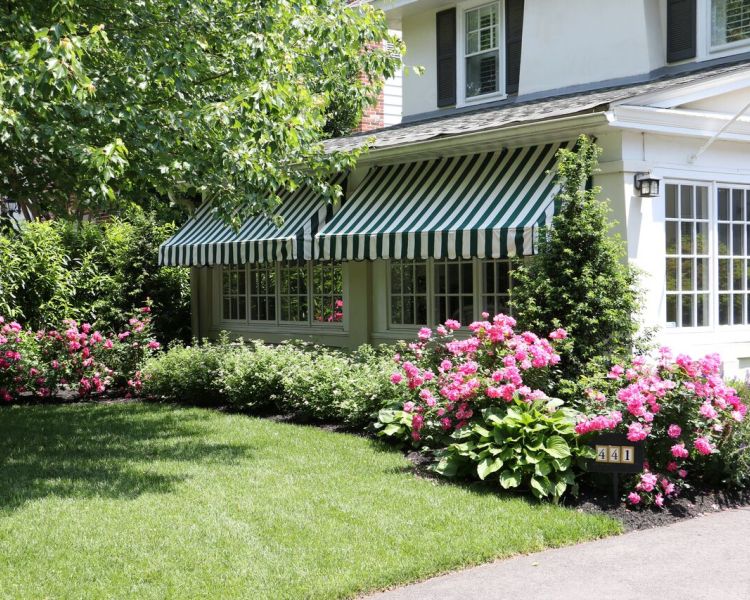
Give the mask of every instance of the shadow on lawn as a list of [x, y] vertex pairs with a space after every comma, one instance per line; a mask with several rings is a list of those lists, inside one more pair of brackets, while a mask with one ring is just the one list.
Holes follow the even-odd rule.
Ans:
[[162, 473], [151, 467], [152, 461], [177, 461], [187, 463], [212, 463], [231, 464], [250, 455], [251, 446], [244, 444], [222, 444], [209, 442], [207, 419], [198, 412], [176, 411], [169, 407], [143, 404], [119, 404], [103, 405], [82, 404], [71, 406], [30, 406], [0, 411], [0, 437], [3, 447], [0, 457], [0, 514], [17, 508], [30, 501], [49, 496], [85, 498], [92, 497], [133, 499], [145, 493], [169, 493], [188, 478], [187, 468], [169, 469], [172, 473]]

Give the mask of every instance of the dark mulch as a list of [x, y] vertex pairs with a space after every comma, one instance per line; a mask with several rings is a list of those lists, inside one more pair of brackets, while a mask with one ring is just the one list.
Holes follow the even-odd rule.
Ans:
[[686, 519], [713, 513], [728, 509], [746, 506], [750, 506], [750, 490], [744, 490], [731, 492], [725, 491], [687, 489], [682, 491], [678, 497], [668, 501], [664, 508], [660, 509], [656, 507], [636, 508], [627, 507], [623, 502], [613, 503], [611, 495], [589, 489], [582, 489], [578, 498], [568, 504], [582, 512], [603, 514], [621, 521], [627, 531], [644, 529], [671, 524]]
[[[706, 515], [728, 509], [750, 506], [750, 489], [731, 492], [727, 491], [684, 489], [677, 498], [669, 500], [664, 508], [650, 507], [641, 508], [628, 506], [623, 502], [613, 502], [611, 491], [596, 489], [590, 486], [582, 485], [578, 497], [565, 499], [564, 504], [581, 512], [605, 515], [622, 522], [626, 531], [645, 529], [672, 524], [685, 519]], [[416, 477], [446, 480], [429, 470], [431, 460], [420, 452], [412, 451], [405, 455], [412, 464], [411, 470]], [[497, 492], [498, 488], [493, 483], [468, 480], [460, 483], [478, 491], [488, 492], [492, 491]]]

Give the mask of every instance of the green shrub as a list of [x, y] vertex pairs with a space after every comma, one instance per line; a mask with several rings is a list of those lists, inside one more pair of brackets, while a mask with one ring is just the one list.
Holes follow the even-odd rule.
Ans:
[[204, 341], [190, 346], [174, 345], [165, 352], [147, 361], [142, 370], [143, 394], [169, 399], [173, 401], [207, 405], [222, 404], [225, 400], [221, 375], [228, 354], [245, 351], [241, 346], [233, 346], [225, 342], [217, 345]]
[[91, 323], [103, 331], [114, 331], [134, 309], [143, 305], [148, 298], [154, 310], [154, 332], [160, 340], [190, 339], [190, 290], [188, 269], [158, 266], [158, 246], [176, 231], [176, 223], [162, 223], [155, 213], [134, 209], [122, 217], [114, 217], [105, 221], [80, 223], [62, 220], [24, 223], [18, 232], [0, 229], [0, 314], [22, 321], [33, 328], [59, 326], [65, 317]]
[[516, 397], [510, 404], [483, 409], [481, 421], [453, 434], [457, 441], [441, 452], [442, 457], [435, 470], [446, 476], [453, 476], [467, 471], [483, 480], [494, 478], [503, 489], [526, 487], [538, 498], [550, 498], [556, 502], [571, 488], [575, 493], [576, 474], [583, 472], [585, 460], [594, 454], [590, 447], [579, 443], [575, 430], [577, 412], [562, 407], [562, 400], [541, 399], [529, 402]]
[[520, 329], [527, 329], [541, 335], [562, 326], [570, 336], [561, 350], [562, 377], [575, 382], [594, 358], [609, 357], [614, 361], [626, 358], [631, 354], [638, 329], [636, 317], [639, 311], [639, 293], [636, 271], [626, 263], [624, 243], [610, 232], [613, 225], [609, 220], [607, 203], [597, 199], [601, 188], [589, 186], [592, 175], [596, 172], [601, 151], [587, 136], [580, 136], [576, 151], [560, 150], [557, 179], [562, 188], [555, 200], [561, 207], [550, 228], [542, 231], [538, 243], [538, 255], [527, 265], [519, 265], [514, 271], [514, 284], [511, 304]]
[[285, 404], [284, 397], [283, 374], [299, 357], [301, 351], [292, 346], [271, 347], [259, 342], [254, 342], [247, 346], [241, 347], [235, 351], [226, 353], [223, 357], [220, 372], [222, 391], [228, 403], [236, 407], [253, 408], [267, 408], [274, 407], [280, 410]]

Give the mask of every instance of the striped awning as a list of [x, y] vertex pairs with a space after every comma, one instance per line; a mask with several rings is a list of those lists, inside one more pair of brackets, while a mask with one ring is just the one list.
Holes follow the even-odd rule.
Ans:
[[[309, 260], [313, 258], [313, 238], [320, 228], [333, 217], [336, 207], [308, 187], [302, 186], [293, 192], [282, 194], [282, 202], [273, 214], [282, 216], [285, 223], [279, 228], [268, 217], [260, 215], [249, 219], [236, 232], [217, 217], [215, 209], [209, 204], [204, 206], [172, 237], [161, 245], [159, 251], [159, 261], [161, 265], [174, 266], [203, 266], [287, 260]], [[340, 174], [333, 179], [332, 183], [343, 184], [346, 175]]]
[[533, 254], [537, 229], [551, 221], [554, 211], [556, 153], [559, 148], [573, 146], [567, 143], [550, 144], [386, 166], [373, 167], [356, 191], [337, 214], [316, 236], [315, 251], [316, 259], [335, 260], [441, 258], [499, 258]]

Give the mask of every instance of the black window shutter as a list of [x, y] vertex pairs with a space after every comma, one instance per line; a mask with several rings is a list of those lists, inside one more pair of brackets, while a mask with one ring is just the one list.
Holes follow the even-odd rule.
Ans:
[[696, 0], [667, 0], [667, 62], [672, 62], [694, 58], [696, 54], [696, 29], [697, 23]]
[[452, 8], [437, 13], [436, 18], [437, 62], [437, 106], [442, 107], [456, 105], [456, 64], [457, 46], [456, 23], [456, 9]]
[[511, 94], [516, 94], [518, 90], [521, 62], [524, 5], [524, 0], [506, 0], [505, 7], [505, 42], [506, 64], [506, 93]]

